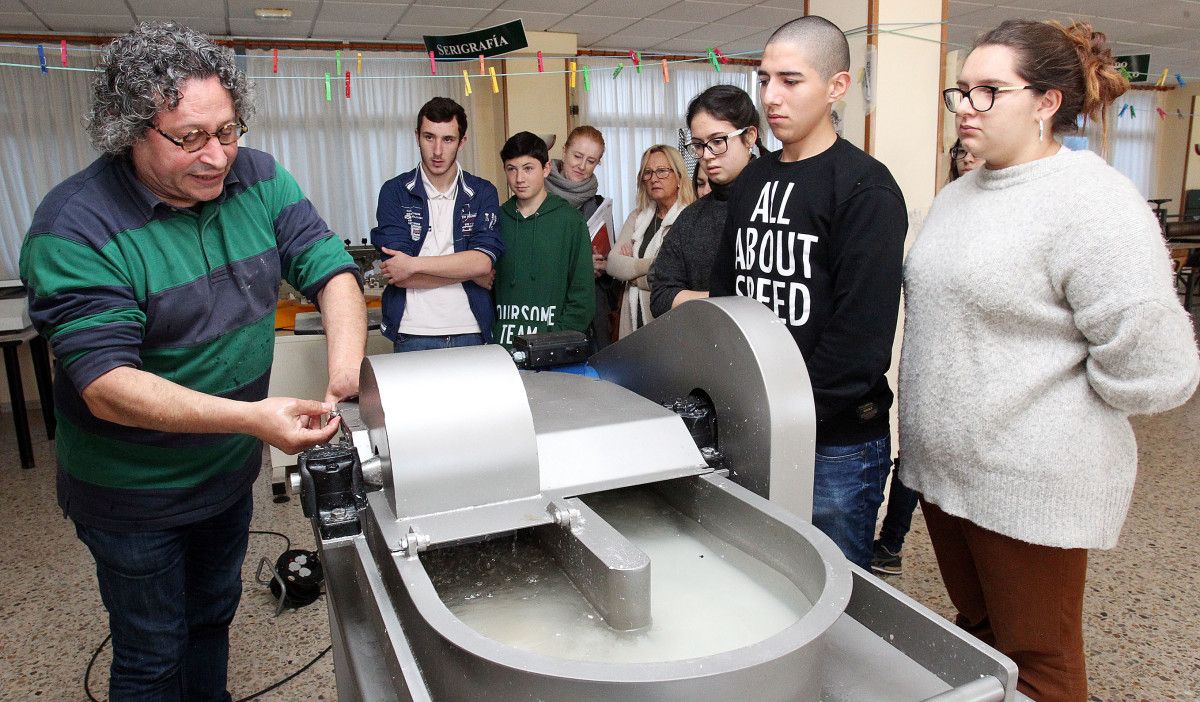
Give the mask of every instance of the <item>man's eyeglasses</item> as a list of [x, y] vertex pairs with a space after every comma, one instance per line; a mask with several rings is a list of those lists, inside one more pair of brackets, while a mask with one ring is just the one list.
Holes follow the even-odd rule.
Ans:
[[1001, 86], [979, 85], [966, 91], [956, 88], [950, 88], [943, 91], [943, 96], [946, 107], [951, 113], [955, 113], [965, 98], [976, 112], [986, 112], [993, 107], [996, 93], [1034, 89], [1034, 86]]
[[688, 144], [688, 148], [696, 158], [703, 158], [706, 149], [714, 156], [718, 156], [725, 153], [728, 148], [728, 140], [744, 133], [749, 127], [745, 127], [721, 136], [717, 136], [706, 142], [696, 140]]
[[210, 138], [215, 137], [221, 145], [231, 145], [249, 130], [242, 120], [221, 126], [215, 133], [200, 129], [191, 130], [181, 138], [174, 137], [151, 124], [153, 129], [165, 138], [185, 151], [190, 153], [198, 151], [204, 147]]
[[673, 169], [665, 167], [661, 167], [656, 169], [647, 169], [642, 171], [641, 176], [642, 180], [648, 181], [656, 177], [660, 179], [665, 179], [674, 173]]

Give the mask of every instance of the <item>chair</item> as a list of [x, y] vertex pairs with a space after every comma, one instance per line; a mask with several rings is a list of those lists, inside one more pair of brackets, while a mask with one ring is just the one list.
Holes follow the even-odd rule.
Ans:
[[1185, 194], [1184, 208], [1180, 218], [1184, 221], [1200, 221], [1200, 189], [1188, 189]]

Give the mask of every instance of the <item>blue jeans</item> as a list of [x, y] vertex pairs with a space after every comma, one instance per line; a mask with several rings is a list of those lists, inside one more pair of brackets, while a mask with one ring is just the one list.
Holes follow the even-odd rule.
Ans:
[[906, 535], [911, 528], [912, 516], [919, 500], [919, 493], [907, 487], [900, 481], [897, 469], [893, 469], [891, 484], [888, 491], [888, 504], [878, 540], [890, 553], [897, 554], [901, 551]]
[[113, 655], [109, 692], [110, 701], [227, 701], [228, 631], [242, 594], [241, 571], [246, 552], [253, 503], [250, 491], [222, 513], [202, 521], [167, 530], [135, 533], [113, 532], [76, 523], [77, 535], [95, 556], [100, 594], [109, 616]]
[[406, 352], [472, 346], [484, 344], [482, 334], [468, 334], [429, 336], [398, 334], [398, 340], [394, 344], [394, 352]]
[[813, 524], [836, 543], [848, 560], [868, 570], [872, 558], [875, 527], [878, 510], [883, 500], [883, 490], [891, 463], [890, 435], [864, 443], [846, 446], [816, 445]]

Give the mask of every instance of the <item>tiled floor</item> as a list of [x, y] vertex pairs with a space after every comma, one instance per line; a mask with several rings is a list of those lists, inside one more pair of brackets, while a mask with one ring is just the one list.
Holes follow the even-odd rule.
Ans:
[[[1200, 394], [1182, 408], [1162, 416], [1136, 420], [1142, 462], [1131, 513], [1116, 550], [1091, 552], [1085, 618], [1092, 695], [1102, 701], [1200, 700], [1200, 587], [1197, 582], [1200, 566]], [[38, 466], [29, 472], [19, 469], [10, 415], [0, 415], [0, 497], [9, 516], [0, 528], [0, 701], [51, 700], [84, 701], [83, 670], [108, 631], [96, 589], [92, 561], [55, 505], [52, 449], [39, 422], [33, 427]], [[275, 618], [271, 596], [253, 580], [259, 558], [275, 559], [283, 549], [282, 538], [254, 535], [244, 573], [245, 595], [233, 627], [231, 647], [231, 685], [235, 700], [266, 687], [307, 663], [328, 645], [328, 626], [323, 602]], [[904, 553], [904, 574], [889, 581], [943, 615], [952, 614], [935, 567], [926, 531], [918, 513]], [[296, 547], [312, 547], [312, 535], [297, 503], [272, 504], [265, 475], [256, 487], [255, 529], [284, 531]], [[336, 700], [331, 655], [327, 657], [281, 688], [257, 698], [264, 700]], [[108, 649], [98, 657], [90, 686], [97, 699], [106, 699]]]

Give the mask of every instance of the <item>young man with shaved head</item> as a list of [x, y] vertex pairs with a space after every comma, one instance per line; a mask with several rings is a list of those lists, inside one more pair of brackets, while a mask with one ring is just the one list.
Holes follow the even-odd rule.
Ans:
[[848, 559], [865, 569], [870, 567], [876, 518], [891, 461], [889, 411], [894, 397], [884, 373], [889, 369], [900, 295], [903, 243], [907, 228], [906, 208], [899, 188], [886, 167], [837, 135], [832, 122], [831, 106], [843, 97], [851, 83], [848, 45], [843, 33], [827, 19], [809, 15], [785, 24], [769, 38], [758, 72], [760, 103], [772, 132], [783, 144], [782, 150], [753, 161], [740, 175], [729, 198], [728, 215], [712, 273], [712, 295], [740, 295], [760, 300], [786, 323], [805, 359], [813, 388], [817, 419], [813, 523], [836, 542]]

